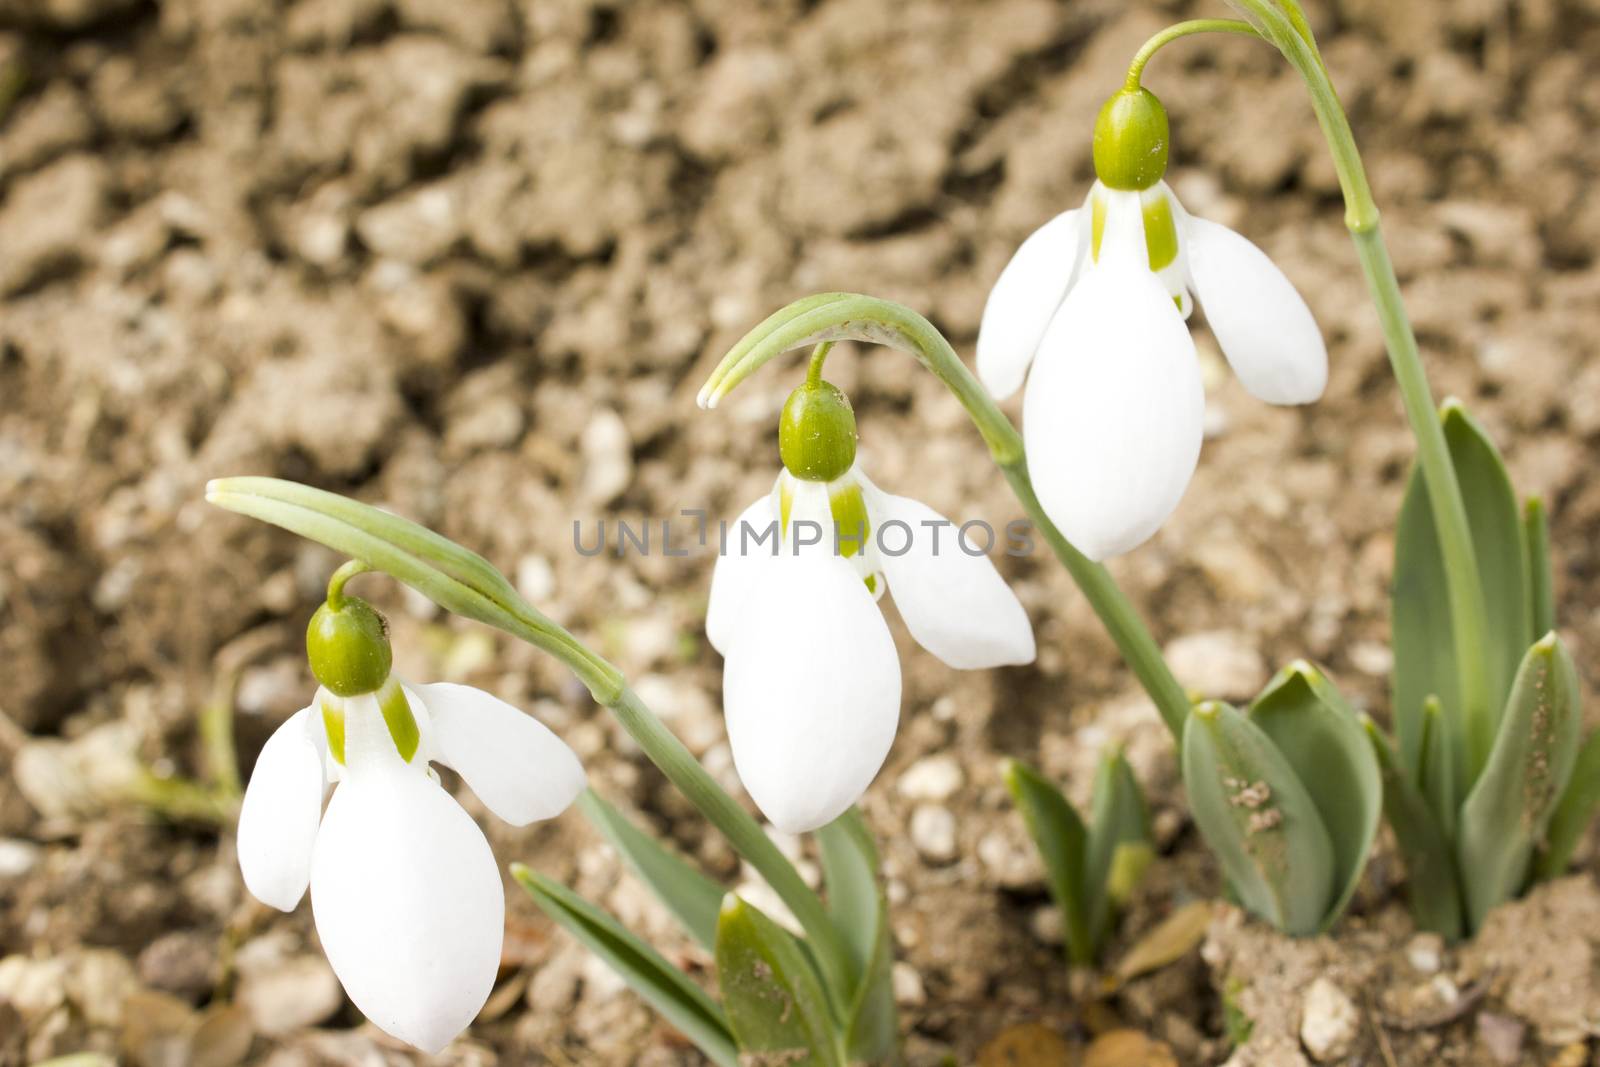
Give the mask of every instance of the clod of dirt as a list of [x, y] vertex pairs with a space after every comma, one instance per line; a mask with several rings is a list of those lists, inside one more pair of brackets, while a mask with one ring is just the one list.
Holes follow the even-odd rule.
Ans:
[[1600, 1027], [1600, 987], [1596, 983], [1597, 944], [1600, 940], [1600, 891], [1588, 876], [1573, 876], [1540, 886], [1523, 899], [1506, 904], [1491, 912], [1478, 936], [1463, 951], [1463, 965], [1489, 977], [1491, 994], [1535, 1028], [1542, 1043], [1555, 1045], [1580, 1040]]

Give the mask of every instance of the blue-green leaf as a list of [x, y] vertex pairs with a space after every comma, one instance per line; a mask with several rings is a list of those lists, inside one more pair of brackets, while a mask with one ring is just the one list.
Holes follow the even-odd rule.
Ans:
[[615, 971], [633, 989], [720, 1067], [738, 1067], [741, 1063], [726, 1014], [706, 992], [608, 914], [564, 886], [519, 864], [512, 864], [512, 874], [545, 914], [576, 937]]
[[1577, 753], [1580, 724], [1578, 680], [1575, 667], [1561, 640], [1553, 632], [1535, 643], [1528, 651], [1517, 677], [1485, 769], [1462, 806], [1458, 842], [1459, 864], [1470, 925], [1476, 930], [1490, 909], [1518, 894], [1528, 880], [1531, 858], [1570, 779]]
[[[1397, 528], [1392, 613], [1394, 655], [1393, 713], [1406, 768], [1414, 777], [1421, 763], [1424, 701], [1430, 694], [1439, 698], [1448, 723], [1456, 765], [1452, 777], [1460, 790], [1469, 786], [1466, 734], [1445, 573], [1427, 493], [1419, 470], [1413, 470]], [[1522, 654], [1533, 639], [1527, 555], [1516, 498], [1500, 455], [1484, 431], [1455, 400], [1445, 402], [1440, 417], [1465, 504], [1487, 612], [1489, 698], [1494, 709], [1502, 707]]]
[[741, 1051], [750, 1062], [814, 1064], [824, 1067], [845, 1067], [843, 1043], [817, 975], [792, 936], [750, 904], [730, 892], [724, 900], [716, 938], [715, 955], [724, 1005]]
[[1116, 909], [1124, 904], [1155, 854], [1147, 804], [1137, 781], [1120, 748], [1114, 748], [1103, 755], [1098, 767], [1093, 787], [1091, 824], [1089, 830], [1084, 885], [1088, 926], [1096, 952], [1110, 931]]
[[1578, 754], [1571, 778], [1550, 820], [1544, 844], [1536, 859], [1535, 875], [1542, 880], [1558, 877], [1565, 873], [1578, 843], [1589, 826], [1600, 803], [1600, 729], [1589, 735]]
[[1376, 757], [1382, 775], [1384, 812], [1398, 842], [1407, 867], [1409, 904], [1417, 925], [1454, 941], [1464, 934], [1464, 917], [1453, 852], [1430, 807], [1411, 779], [1388, 740], [1368, 716], [1359, 717]]
[[1321, 928], [1330, 927], [1344, 911], [1359, 884], [1382, 815], [1382, 781], [1377, 761], [1354, 712], [1324, 673], [1305, 661], [1297, 661], [1280, 671], [1249, 709], [1250, 720], [1263, 729], [1308, 789], [1333, 848], [1335, 868], [1333, 894]]
[[1452, 747], [1452, 740], [1439, 699], [1431, 694], [1423, 703], [1423, 737], [1417, 785], [1423, 797], [1427, 800], [1442, 833], [1447, 839], [1454, 837], [1459, 793], [1455, 778], [1457, 767]]
[[1065, 941], [1069, 957], [1073, 963], [1087, 964], [1093, 961], [1097, 947], [1089, 923], [1087, 880], [1088, 833], [1080, 817], [1057, 788], [1031, 768], [1017, 760], [1007, 760], [1002, 775], [1043, 861], [1051, 894], [1062, 914]]
[[898, 1024], [892, 984], [893, 954], [889, 928], [887, 902], [880, 884], [878, 854], [860, 812], [853, 808], [816, 833], [823, 865], [828, 907], [854, 957], [859, 976], [850, 1004], [846, 1029], [849, 1056], [852, 1063], [890, 1064], [898, 1061]]
[[1335, 851], [1326, 826], [1300, 777], [1268, 734], [1233, 707], [1215, 701], [1195, 705], [1185, 725], [1181, 766], [1193, 817], [1243, 906], [1292, 935], [1306, 935], [1320, 930], [1335, 896]]
[[649, 887], [692, 937], [709, 951], [714, 947], [716, 927], [725, 890], [637, 826], [590, 788], [579, 797], [579, 806], [591, 823], [602, 832], [635, 874]]

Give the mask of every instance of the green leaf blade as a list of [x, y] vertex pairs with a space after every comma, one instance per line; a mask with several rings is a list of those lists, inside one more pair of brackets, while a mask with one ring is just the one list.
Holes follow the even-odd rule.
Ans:
[[1304, 936], [1320, 929], [1334, 896], [1335, 854], [1330, 836], [1304, 784], [1268, 734], [1233, 707], [1216, 702], [1205, 702], [1193, 708], [1185, 727], [1181, 767], [1193, 817], [1244, 907], [1291, 934]]
[[1454, 854], [1427, 801], [1416, 787], [1390, 743], [1371, 719], [1362, 715], [1361, 722], [1377, 760], [1383, 780], [1383, 802], [1386, 817], [1398, 841], [1407, 866], [1409, 907], [1418, 926], [1454, 941], [1464, 934], [1464, 919]]
[[617, 850], [632, 871], [648, 887], [676, 918], [688, 934], [709, 951], [714, 948], [716, 929], [725, 890], [641, 829], [593, 790], [588, 788], [580, 797], [578, 803], [584, 814]]
[[511, 872], [541, 910], [608, 964], [628, 985], [720, 1067], [739, 1067], [740, 1058], [726, 1014], [705, 991], [605, 912], [566, 887], [517, 863]]
[[1553, 632], [1530, 647], [1516, 678], [1488, 763], [1461, 809], [1458, 843], [1458, 857], [1470, 925], [1475, 930], [1492, 907], [1514, 897], [1528, 881], [1531, 859], [1570, 780], [1577, 753], [1580, 724], [1578, 679], [1575, 667], [1561, 640]]
[[887, 901], [879, 882], [879, 855], [859, 811], [853, 808], [815, 833], [822, 859], [828, 907], [856, 961], [859, 977], [849, 1005], [846, 1029], [848, 1054], [851, 1063], [891, 1064], [899, 1061], [898, 1019], [892, 984], [893, 950], [889, 927]]
[[1321, 928], [1329, 928], [1344, 911], [1357, 888], [1381, 820], [1383, 783], [1378, 764], [1354, 711], [1323, 672], [1307, 662], [1297, 661], [1280, 672], [1249, 708], [1249, 719], [1266, 733], [1303, 783], [1315, 783], [1309, 794], [1329, 836], [1334, 856], [1334, 894]]
[[1571, 778], [1550, 820], [1544, 845], [1537, 857], [1535, 865], [1535, 878], [1546, 880], [1560, 876], [1566, 872], [1578, 843], [1589, 826], [1600, 803], [1600, 729], [1589, 735], [1576, 758]]
[[[1457, 756], [1454, 779], [1463, 790], [1471, 784], [1460, 680], [1448, 596], [1449, 588], [1421, 470], [1414, 468], [1404, 499], [1397, 531], [1392, 607], [1392, 625], [1395, 660], [1392, 709], [1406, 768], [1415, 777], [1422, 757], [1423, 707], [1428, 695], [1439, 697]], [[1528, 559], [1520, 510], [1501, 456], [1484, 430], [1456, 400], [1444, 403], [1439, 414], [1466, 508], [1486, 609], [1489, 698], [1495, 712], [1502, 707], [1523, 653], [1534, 638]]]
[[839, 1035], [829, 1010], [827, 996], [795, 938], [758, 910], [730, 892], [724, 900], [717, 931], [715, 952], [719, 981], [727, 1014], [741, 1051], [755, 1062], [813, 1063], [823, 1067], [844, 1067], [846, 1062]]
[[1087, 885], [1088, 832], [1077, 812], [1055, 786], [1027, 765], [1015, 760], [1007, 760], [1003, 769], [1004, 780], [1044, 863], [1050, 892], [1062, 914], [1067, 953], [1073, 963], [1087, 964], [1093, 961], [1097, 947], [1089, 923], [1089, 905]]
[[1103, 755], [1094, 780], [1084, 886], [1088, 927], [1096, 951], [1111, 931], [1116, 909], [1124, 904], [1155, 854], [1147, 803], [1129, 764], [1119, 748]]

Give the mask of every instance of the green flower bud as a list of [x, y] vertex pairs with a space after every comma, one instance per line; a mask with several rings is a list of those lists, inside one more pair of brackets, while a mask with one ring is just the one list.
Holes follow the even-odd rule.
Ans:
[[835, 385], [819, 380], [808, 381], [793, 392], [785, 403], [780, 419], [779, 446], [783, 464], [795, 477], [811, 481], [833, 481], [850, 470], [855, 458], [857, 433], [855, 417], [849, 399]]
[[369, 603], [354, 597], [341, 597], [338, 607], [326, 602], [311, 617], [306, 636], [307, 653], [312, 673], [320, 684], [337, 696], [348, 697], [378, 691], [389, 677], [392, 661], [392, 653], [385, 619]]
[[1169, 150], [1169, 125], [1166, 111], [1156, 96], [1144, 88], [1122, 89], [1108, 99], [1099, 113], [1093, 136], [1093, 158], [1098, 177], [1109, 188], [1120, 190], [1145, 190], [1161, 180], [1166, 170]]

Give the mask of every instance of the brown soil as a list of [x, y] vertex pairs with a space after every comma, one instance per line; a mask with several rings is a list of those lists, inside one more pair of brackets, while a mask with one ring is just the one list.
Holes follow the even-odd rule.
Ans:
[[[1023, 235], [1085, 192], [1092, 117], [1141, 39], [1167, 21], [1222, 5], [1105, 0], [543, 3], [532, 0], [0, 0], [0, 709], [0, 1065], [93, 1049], [135, 1064], [413, 1062], [356, 1017], [321, 964], [307, 909], [280, 917], [242, 892], [228, 833], [112, 803], [139, 758], [163, 773], [202, 773], [198, 715], [228, 679], [244, 764], [309, 690], [298, 635], [335, 558], [287, 535], [208, 509], [200, 495], [208, 476], [261, 472], [300, 479], [403, 511], [486, 553], [552, 615], [603, 649], [716, 773], [735, 785], [718, 711], [720, 664], [701, 632], [710, 557], [586, 558], [572, 549], [572, 521], [736, 512], [772, 482], [776, 411], [799, 368], [769, 369], [713, 415], [695, 410], [693, 392], [729, 343], [779, 304], [814, 291], [852, 288], [910, 303], [969, 352], [986, 291]], [[1002, 754], [1030, 759], [1081, 795], [1100, 744], [1122, 736], [1152, 794], [1164, 852], [1107, 954], [1113, 962], [1178, 905], [1218, 894], [1217, 874], [1186, 820], [1167, 739], [1084, 602], [1050, 559], [1002, 561], [1037, 625], [1037, 666], [976, 675], [949, 672], [898, 632], [906, 670], [906, 713], [891, 762], [864, 803], [887, 857], [907, 1049], [914, 1063], [1016, 1062], [1017, 1023], [1055, 1032], [1054, 1063], [1096, 1033], [1128, 1027], [1156, 1037], [1187, 1065], [1222, 1061], [1250, 1015], [1253, 1038], [1237, 1062], [1295, 1063], [1299, 1004], [1318, 974], [1342, 988], [1362, 1020], [1349, 1063], [1580, 1062], [1595, 1023], [1593, 860], [1423, 975], [1386, 844], [1334, 940], [1288, 943], [1224, 913], [1205, 948], [1097, 999], [1098, 980], [1063, 967], [1042, 878], [995, 770]], [[1600, 322], [1600, 142], [1600, 5], [1594, 0], [1338, 1], [1314, 16], [1360, 135], [1437, 393], [1462, 396], [1503, 446], [1519, 487], [1550, 502], [1562, 617], [1591, 687], [1600, 632], [1600, 483], [1588, 478], [1600, 432], [1600, 365], [1587, 357]], [[1271, 251], [1306, 294], [1331, 344], [1329, 396], [1305, 411], [1260, 406], [1229, 377], [1202, 329], [1211, 432], [1194, 486], [1163, 534], [1113, 568], [1196, 690], [1242, 699], [1292, 656], [1321, 660], [1358, 704], [1383, 712], [1391, 532], [1411, 447], [1303, 89], [1266, 47], [1233, 39], [1175, 46], [1147, 77], [1173, 115], [1175, 187], [1191, 211], [1237, 226]], [[391, 613], [404, 674], [472, 680], [536, 712], [581, 750], [594, 784], [736, 884], [737, 861], [555, 663], [366, 578], [360, 584]], [[513, 892], [505, 977], [487, 1016], [442, 1062], [669, 1065], [697, 1057], [598, 965]], [[872, 477], [954, 516], [1005, 523], [1018, 511], [955, 403], [905, 356], [866, 349], [834, 355], [830, 372], [855, 400]], [[497, 853], [563, 878], [703, 975], [707, 964], [575, 814], [522, 832], [486, 820]], [[1469, 1004], [1430, 1017], [1409, 991], [1442, 975]]]

